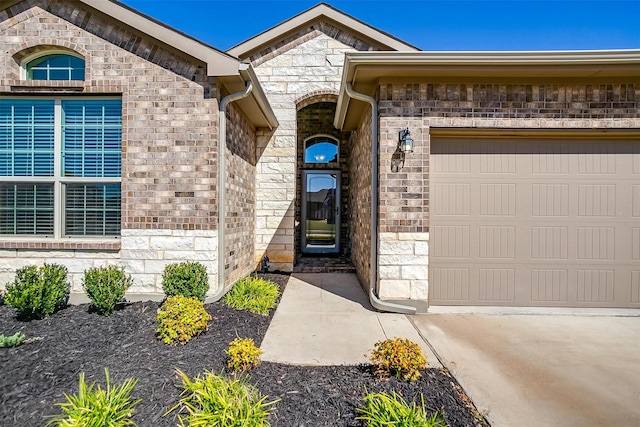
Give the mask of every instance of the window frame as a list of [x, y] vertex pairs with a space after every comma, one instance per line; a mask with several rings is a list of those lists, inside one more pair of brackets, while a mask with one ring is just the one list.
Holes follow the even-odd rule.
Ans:
[[[334, 165], [340, 163], [340, 143], [339, 139], [333, 136], [326, 134], [315, 134], [303, 140], [303, 163], [306, 165]], [[335, 161], [321, 162], [309, 162], [306, 160], [307, 156], [307, 150], [311, 147], [308, 146], [308, 142], [315, 139], [324, 139], [322, 138], [329, 140], [326, 142], [335, 142], [336, 150]]]
[[[20, 79], [30, 81], [73, 81], [78, 82], [86, 80], [87, 65], [85, 57], [74, 51], [70, 51], [62, 49], [49, 49], [49, 50], [37, 52], [24, 58], [21, 62], [20, 69]], [[65, 79], [66, 80], [48, 79], [35, 79], [29, 78], [29, 64], [40, 58], [53, 55], [61, 55], [74, 57], [80, 59], [84, 62], [84, 72], [81, 80]]]
[[[96, 100], [119, 100], [122, 104], [122, 96], [105, 96], [49, 96], [45, 98], [32, 96], [0, 96], [0, 100], [52, 100], [54, 104], [54, 142], [53, 151], [54, 155], [53, 176], [1, 176], [0, 180], [10, 184], [14, 183], [29, 184], [53, 184], [53, 235], [9, 234], [0, 234], [0, 240], [61, 240], [66, 241], [70, 239], [97, 240], [120, 238], [121, 234], [115, 235], [69, 235], [65, 233], [66, 191], [62, 188], [68, 184], [122, 184], [122, 163], [123, 119], [121, 111], [121, 134], [120, 145], [121, 167], [119, 177], [95, 177], [89, 176], [85, 177], [63, 176], [63, 134], [64, 122], [62, 106], [63, 100], [81, 100], [85, 101]], [[121, 216], [122, 214], [122, 186], [120, 190], [121, 198]], [[122, 215], [119, 223], [121, 230]]]

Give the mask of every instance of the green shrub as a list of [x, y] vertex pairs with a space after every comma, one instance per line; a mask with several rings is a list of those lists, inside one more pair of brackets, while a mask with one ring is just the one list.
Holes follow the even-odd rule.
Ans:
[[9, 347], [14, 347], [20, 345], [26, 338], [26, 336], [20, 332], [16, 332], [14, 335], [10, 336], [0, 335], [0, 348]]
[[203, 303], [195, 298], [190, 298], [178, 295], [168, 297], [161, 307], [157, 315], [157, 321], [158, 325], [156, 331], [158, 338], [169, 344], [174, 344], [178, 342], [184, 344], [199, 334], [208, 330], [208, 322], [212, 318], [206, 311]]
[[183, 390], [179, 403], [165, 414], [166, 415], [181, 406], [189, 414], [185, 416], [178, 415], [180, 426], [252, 427], [266, 427], [270, 425], [267, 419], [271, 409], [270, 407], [280, 399], [266, 403], [267, 396], [262, 396], [256, 388], [247, 382], [246, 378], [231, 379], [208, 372], [207, 371], [202, 379], [199, 375], [192, 382], [187, 375], [178, 370], [179, 375], [183, 381]]
[[80, 373], [78, 391], [77, 395], [64, 394], [66, 402], [57, 404], [65, 414], [53, 415], [46, 426], [67, 427], [108, 427], [137, 426], [131, 419], [134, 413], [134, 408], [141, 400], [130, 402], [130, 395], [138, 380], [131, 378], [127, 379], [120, 385], [111, 385], [108, 370], [105, 368], [106, 389], [102, 389], [99, 384], [94, 390], [95, 382], [87, 386], [84, 379], [84, 373]]
[[264, 279], [252, 276], [249, 276], [235, 283], [231, 291], [225, 297], [225, 303], [229, 306], [238, 310], [245, 310], [266, 316], [275, 305], [280, 293], [278, 286], [274, 283]]
[[229, 357], [227, 364], [227, 367], [233, 372], [244, 372], [255, 367], [259, 364], [259, 359], [262, 354], [262, 352], [255, 344], [252, 338], [237, 338], [229, 343], [229, 347], [225, 351]]
[[22, 316], [29, 319], [36, 318], [43, 318], [52, 314], [65, 305], [68, 299], [70, 288], [67, 278], [67, 267], [55, 264], [45, 264], [41, 267], [33, 266], [27, 266], [17, 270], [14, 282], [6, 286], [5, 304], [17, 308]]
[[384, 427], [388, 426], [403, 427], [446, 427], [446, 423], [441, 415], [437, 412], [429, 418], [424, 408], [424, 397], [421, 393], [421, 405], [416, 404], [415, 399], [410, 405], [400, 396], [394, 392], [390, 393], [382, 392], [384, 393], [369, 393], [364, 398], [364, 406], [355, 410], [361, 415], [356, 418], [364, 421], [367, 427]]
[[167, 296], [181, 295], [187, 297], [195, 297], [201, 301], [204, 301], [207, 292], [209, 288], [208, 278], [206, 268], [201, 263], [195, 262], [185, 262], [181, 263], [168, 264], [164, 269], [162, 282], [163, 290]]
[[427, 362], [419, 346], [415, 343], [407, 339], [397, 338], [377, 342], [371, 356], [371, 361], [374, 365], [374, 370], [375, 374], [385, 377], [393, 376], [410, 381], [415, 380], [421, 376], [419, 369], [423, 369], [427, 367]]
[[83, 288], [91, 301], [92, 305], [98, 313], [105, 315], [109, 315], [114, 312], [118, 303], [122, 301], [125, 293], [132, 283], [131, 277], [125, 274], [124, 269], [114, 266], [91, 268], [85, 271], [83, 281]]

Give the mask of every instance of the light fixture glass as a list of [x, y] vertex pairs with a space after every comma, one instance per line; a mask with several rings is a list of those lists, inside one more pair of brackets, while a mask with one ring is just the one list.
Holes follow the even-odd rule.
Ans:
[[401, 152], [406, 153], [412, 153], [413, 151], [414, 142], [410, 135], [410, 131], [407, 127], [399, 132], [399, 148]]

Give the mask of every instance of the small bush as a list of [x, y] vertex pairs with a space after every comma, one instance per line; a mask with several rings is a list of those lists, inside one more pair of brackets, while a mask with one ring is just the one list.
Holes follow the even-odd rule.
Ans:
[[187, 375], [178, 370], [178, 374], [183, 380], [183, 390], [179, 403], [165, 414], [166, 415], [180, 406], [189, 413], [185, 416], [178, 415], [180, 426], [254, 427], [266, 427], [270, 425], [267, 419], [270, 412], [270, 407], [280, 399], [266, 403], [267, 396], [262, 396], [257, 389], [244, 378], [232, 379], [206, 372], [202, 379], [199, 375], [192, 382]]
[[237, 338], [229, 343], [229, 348], [225, 351], [229, 357], [227, 364], [227, 367], [233, 372], [244, 372], [253, 368], [259, 364], [259, 359], [262, 354], [262, 352], [255, 344], [252, 338]]
[[106, 389], [102, 389], [99, 384], [94, 390], [95, 382], [88, 386], [84, 379], [84, 373], [80, 373], [78, 391], [77, 395], [64, 394], [66, 402], [56, 404], [65, 413], [53, 416], [46, 426], [67, 427], [75, 426], [90, 427], [106, 427], [137, 426], [131, 419], [134, 413], [134, 408], [141, 400], [130, 402], [130, 395], [138, 380], [131, 378], [127, 379], [120, 385], [111, 385], [108, 370], [105, 368]]
[[238, 310], [245, 310], [266, 316], [275, 305], [280, 293], [278, 286], [274, 283], [258, 277], [249, 276], [237, 282], [232, 289], [225, 297], [225, 303], [229, 306]]
[[131, 277], [125, 274], [124, 269], [114, 266], [92, 268], [85, 271], [83, 279], [83, 288], [87, 295], [91, 301], [92, 305], [98, 313], [108, 316], [114, 312], [117, 304], [123, 300], [125, 292], [130, 286], [132, 282]]
[[374, 374], [386, 377], [393, 376], [410, 381], [415, 380], [421, 376], [419, 369], [423, 369], [427, 367], [427, 362], [419, 346], [415, 343], [407, 339], [397, 338], [377, 342], [371, 356], [371, 361], [374, 365]]
[[195, 262], [185, 262], [183, 263], [176, 263], [167, 265], [164, 270], [162, 282], [163, 290], [167, 296], [171, 296], [180, 295], [186, 297], [194, 297], [203, 302], [209, 286], [206, 268], [201, 263]]
[[10, 336], [0, 335], [0, 348], [10, 347], [14, 347], [20, 345], [26, 338], [26, 336], [20, 332], [16, 332], [14, 335]]
[[195, 298], [190, 298], [178, 295], [168, 297], [161, 307], [157, 315], [157, 319], [158, 325], [156, 330], [158, 338], [163, 340], [166, 344], [174, 344], [179, 342], [184, 344], [199, 334], [208, 330], [208, 323], [212, 318], [206, 311], [203, 303]]
[[364, 421], [367, 427], [384, 427], [388, 426], [405, 427], [446, 427], [446, 423], [441, 415], [437, 412], [429, 418], [424, 408], [424, 397], [421, 393], [421, 405], [418, 405], [414, 400], [410, 405], [400, 396], [394, 392], [390, 393], [383, 392], [381, 393], [369, 393], [364, 398], [364, 406], [355, 410], [361, 415], [356, 418]]
[[30, 319], [35, 318], [39, 319], [50, 315], [59, 309], [65, 306], [68, 299], [70, 288], [67, 278], [67, 267], [55, 264], [45, 264], [41, 267], [33, 266], [27, 266], [17, 270], [14, 282], [6, 287], [5, 304], [16, 308], [23, 317]]

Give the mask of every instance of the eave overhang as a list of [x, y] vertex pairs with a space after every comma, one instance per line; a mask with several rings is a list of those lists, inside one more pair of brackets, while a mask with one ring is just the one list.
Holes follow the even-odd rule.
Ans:
[[539, 51], [523, 52], [515, 51], [493, 52], [353, 52], [346, 55], [334, 124], [338, 128], [344, 130], [356, 129], [366, 105], [359, 101], [351, 99], [345, 92], [346, 83], [350, 83], [355, 91], [370, 96], [374, 96], [380, 84], [387, 82], [405, 82], [462, 83], [466, 82], [489, 83], [508, 83], [517, 84], [555, 82], [587, 83], [624, 81], [631, 83], [640, 83], [640, 50], [605, 50], [600, 51]]
[[153, 38], [170, 47], [202, 61], [207, 65], [207, 75], [212, 77], [238, 74], [238, 59], [224, 52], [202, 42], [130, 7], [115, 0], [78, 0], [86, 5], [119, 21], [128, 26]]
[[[105, 15], [121, 23], [136, 32], [145, 35], [171, 50], [180, 52], [205, 64], [208, 77], [215, 78], [223, 85], [224, 89], [232, 93], [242, 90], [250, 80], [253, 84], [253, 89], [250, 96], [237, 103], [255, 128], [268, 128], [272, 129], [278, 126], [278, 121], [251, 66], [228, 54], [204, 43], [132, 8], [115, 0], [77, 0], [97, 13]], [[0, 5], [0, 10], [10, 8], [21, 0], [8, 0]]]

